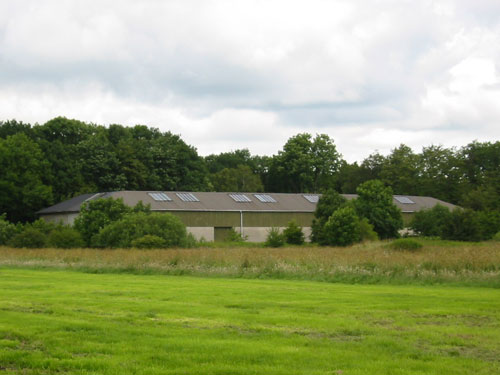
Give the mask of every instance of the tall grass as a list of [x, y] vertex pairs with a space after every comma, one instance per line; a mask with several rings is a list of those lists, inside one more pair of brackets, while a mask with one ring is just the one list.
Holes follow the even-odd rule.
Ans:
[[361, 244], [350, 247], [316, 247], [312, 246], [286, 247], [274, 249], [242, 246], [227, 248], [204, 247], [193, 249], [147, 250], [120, 249], [116, 250], [78, 249], [67, 250], [53, 249], [17, 249], [0, 247], [0, 266], [6, 267], [69, 269], [95, 273], [122, 273], [192, 275], [222, 277], [301, 279], [334, 282], [359, 283], [370, 283], [427, 284], [446, 283], [500, 288], [500, 242], [478, 243], [460, 243], [426, 240], [423, 249], [413, 252], [391, 250], [384, 241]]

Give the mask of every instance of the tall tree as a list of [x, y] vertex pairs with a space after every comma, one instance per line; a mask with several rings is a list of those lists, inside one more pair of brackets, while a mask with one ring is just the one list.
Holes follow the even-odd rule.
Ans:
[[341, 161], [341, 155], [337, 152], [335, 144], [327, 135], [323, 134], [317, 135], [313, 140], [311, 135], [307, 133], [302, 133], [290, 138], [286, 143], [281, 151], [273, 158], [269, 174], [269, 184], [271, 190], [276, 191], [297, 193], [302, 192], [314, 192], [324, 189], [333, 184], [333, 178], [335, 174], [339, 169]]
[[52, 203], [52, 191], [51, 187], [47, 185], [45, 179], [49, 166], [37, 144], [31, 140], [23, 133], [19, 133], [14, 135], [9, 136], [5, 139], [0, 139], [0, 213], [7, 213], [7, 218], [11, 221], [24, 221], [34, 219], [36, 211]]

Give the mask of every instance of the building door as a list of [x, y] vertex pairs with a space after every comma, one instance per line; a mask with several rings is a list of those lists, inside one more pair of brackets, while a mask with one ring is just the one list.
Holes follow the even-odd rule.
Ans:
[[220, 242], [225, 241], [228, 237], [232, 228], [233, 227], [215, 227], [214, 230], [214, 241], [216, 242]]

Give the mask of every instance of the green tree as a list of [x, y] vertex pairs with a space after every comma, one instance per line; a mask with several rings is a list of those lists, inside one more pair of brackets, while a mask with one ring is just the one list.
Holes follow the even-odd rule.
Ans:
[[313, 140], [311, 134], [303, 133], [290, 138], [283, 147], [283, 151], [279, 151], [277, 156], [273, 157], [269, 173], [269, 183], [271, 190], [275, 191], [296, 193], [303, 192], [316, 192], [330, 185], [333, 181], [335, 173], [339, 170], [341, 159], [341, 155], [337, 152], [335, 144], [327, 135], [323, 134], [317, 135]]
[[361, 241], [361, 230], [360, 221], [353, 207], [349, 206], [345, 206], [336, 210], [329, 218], [324, 227], [323, 234], [324, 232], [324, 244], [334, 246], [348, 246]]
[[451, 213], [448, 208], [438, 204], [432, 208], [416, 212], [410, 224], [410, 228], [419, 234], [425, 236], [435, 236], [442, 237], [444, 229], [450, 224], [451, 217]]
[[305, 240], [304, 234], [301, 227], [299, 226], [295, 220], [293, 220], [288, 223], [288, 226], [284, 229], [283, 233], [286, 243], [290, 244], [299, 245], [303, 244]]
[[337, 210], [347, 204], [347, 200], [341, 195], [332, 189], [330, 189], [323, 194], [320, 198], [316, 206], [314, 217], [312, 224], [312, 228], [311, 241], [321, 244], [327, 244], [325, 235], [324, 234], [324, 227], [326, 223], [332, 214]]
[[107, 199], [97, 199], [86, 202], [81, 206], [79, 214], [75, 220], [74, 225], [75, 229], [79, 231], [86, 245], [90, 246], [94, 236], [98, 234], [100, 230], [111, 223], [120, 219], [127, 213], [131, 212], [131, 208], [124, 204], [122, 199], [105, 198]]
[[31, 140], [23, 133], [19, 133], [14, 135], [9, 136], [5, 139], [0, 139], [0, 213], [6, 213], [9, 221], [14, 222], [31, 220], [35, 218], [35, 212], [40, 209], [52, 203], [52, 189], [47, 184], [45, 179], [49, 165], [45, 160], [41, 151], [37, 144]]
[[253, 173], [249, 166], [244, 165], [240, 165], [235, 168], [225, 168], [211, 176], [212, 184], [215, 191], [228, 192], [260, 192], [264, 190], [259, 176]]
[[391, 187], [396, 194], [407, 194], [414, 195], [418, 193], [418, 185], [417, 183], [419, 174], [418, 169], [418, 156], [413, 152], [411, 148], [403, 144], [402, 144], [397, 148], [393, 149], [390, 155], [386, 158], [379, 175], [379, 178], [387, 185]]
[[98, 247], [121, 248], [126, 248], [130, 247], [134, 244], [142, 243], [145, 241], [144, 236], [149, 235], [161, 238], [164, 242], [164, 247], [181, 247], [186, 245], [187, 237], [186, 228], [179, 218], [169, 213], [151, 213], [137, 212], [133, 213], [125, 214], [120, 220], [113, 222], [101, 229], [98, 235], [93, 238], [93, 245]]
[[401, 212], [393, 203], [392, 190], [384, 185], [380, 180], [371, 180], [360, 185], [357, 189], [358, 197], [354, 202], [357, 212], [360, 217], [364, 217], [368, 219], [381, 239], [398, 237], [398, 230], [402, 228], [403, 224]]

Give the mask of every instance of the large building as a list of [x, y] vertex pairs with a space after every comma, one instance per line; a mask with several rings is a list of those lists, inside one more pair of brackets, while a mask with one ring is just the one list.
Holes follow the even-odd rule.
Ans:
[[[145, 204], [150, 204], [152, 212], [169, 212], [179, 217], [187, 227], [188, 231], [198, 239], [203, 238], [208, 241], [223, 241], [232, 228], [247, 237], [248, 241], [257, 242], [265, 241], [269, 229], [273, 227], [283, 228], [293, 219], [302, 227], [307, 238], [310, 234], [314, 211], [321, 194], [249, 193], [193, 192], [141, 191], [118, 191], [93, 194], [85, 194], [41, 210], [37, 213], [45, 220], [72, 224], [79, 213], [82, 204], [92, 200], [106, 198], [122, 198], [125, 204], [133, 206], [141, 201]], [[438, 204], [454, 209], [454, 205], [430, 197], [408, 196], [394, 195], [393, 203], [401, 209], [406, 223], [413, 213], [422, 209], [431, 208]], [[343, 194], [348, 199], [354, 199], [357, 195], [351, 194]]]

